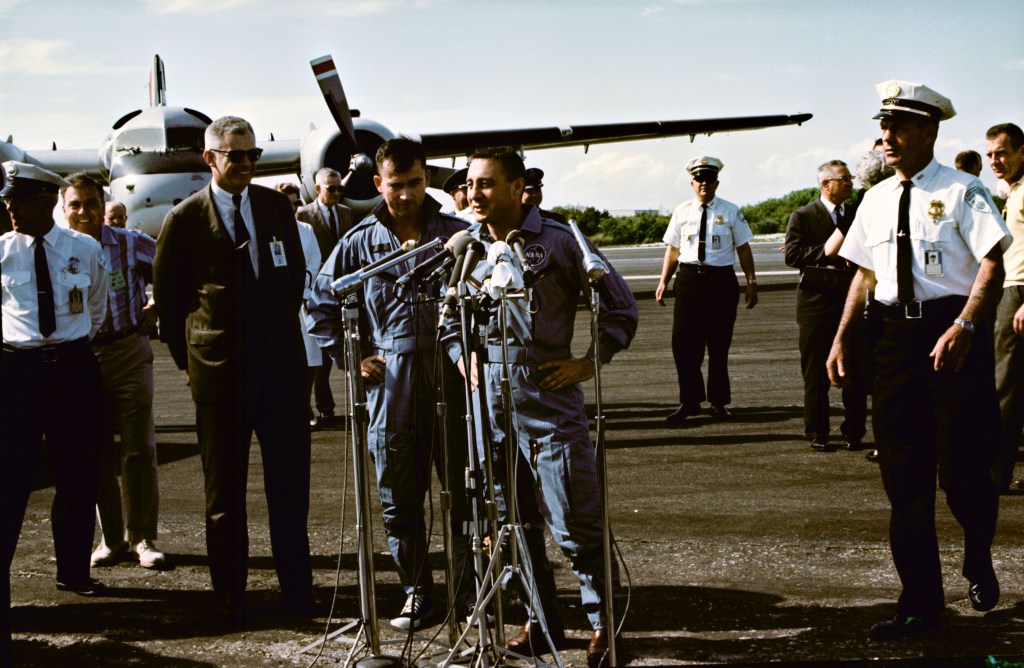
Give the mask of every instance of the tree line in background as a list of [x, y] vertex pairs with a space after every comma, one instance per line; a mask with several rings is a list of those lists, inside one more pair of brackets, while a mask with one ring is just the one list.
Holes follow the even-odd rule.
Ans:
[[[652, 211], [638, 212], [632, 216], [620, 217], [610, 215], [608, 211], [589, 207], [553, 207], [568, 219], [575, 219], [582, 232], [598, 246], [629, 245], [661, 242], [671, 217]], [[791, 214], [796, 210], [820, 198], [820, 190], [816, 188], [808, 188], [793, 191], [779, 198], [771, 198], [740, 209], [755, 235], [784, 233]], [[1005, 201], [1000, 198], [993, 197], [998, 210], [1002, 210]], [[856, 189], [850, 201], [858, 199]]]

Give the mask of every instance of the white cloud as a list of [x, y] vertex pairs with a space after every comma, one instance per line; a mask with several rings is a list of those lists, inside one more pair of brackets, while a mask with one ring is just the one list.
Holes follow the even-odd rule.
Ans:
[[1024, 58], [1014, 60], [1007, 63], [1004, 66], [1005, 69], [1017, 71], [1024, 71]]
[[25, 0], [0, 0], [0, 15], [1, 15], [10, 11], [16, 6], [25, 2]]
[[659, 14], [665, 11], [664, 6], [658, 5], [654, 5], [645, 7], [641, 12], [640, 16], [644, 17]]
[[0, 75], [12, 74], [34, 76], [59, 76], [106, 73], [127, 71], [131, 68], [110, 66], [76, 57], [71, 56], [72, 43], [64, 40], [38, 39], [13, 39], [0, 44]]

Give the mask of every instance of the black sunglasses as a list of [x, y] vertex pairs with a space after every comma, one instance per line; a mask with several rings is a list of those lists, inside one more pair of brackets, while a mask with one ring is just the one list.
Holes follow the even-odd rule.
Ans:
[[332, 194], [341, 193], [342, 189], [340, 185], [331, 185], [329, 186], [323, 186], [326, 191]]
[[717, 181], [717, 176], [713, 175], [705, 174], [700, 174], [693, 177], [693, 180], [699, 183], [713, 183]]
[[242, 162], [243, 158], [248, 158], [250, 162], [254, 163], [259, 160], [263, 152], [263, 148], [255, 148], [246, 150], [238, 149], [231, 150], [213, 149], [209, 149], [210, 151], [226, 155], [229, 161], [234, 163], [238, 163]]

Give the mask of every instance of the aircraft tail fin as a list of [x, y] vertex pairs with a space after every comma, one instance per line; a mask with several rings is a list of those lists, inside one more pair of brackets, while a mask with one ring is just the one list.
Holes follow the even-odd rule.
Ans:
[[159, 55], [155, 55], [152, 68], [149, 79], [149, 103], [151, 107], [156, 106], [167, 106], [165, 73], [164, 64]]

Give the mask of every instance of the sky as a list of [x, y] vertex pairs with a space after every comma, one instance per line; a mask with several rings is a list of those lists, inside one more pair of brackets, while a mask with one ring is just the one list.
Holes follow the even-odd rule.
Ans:
[[[297, 138], [332, 122], [308, 63], [323, 54], [333, 54], [351, 107], [397, 132], [414, 133], [809, 112], [815, 116], [803, 126], [659, 140], [527, 152], [526, 165], [545, 169], [545, 206], [580, 205], [615, 211], [672, 207], [693, 195], [683, 165], [695, 155], [712, 155], [724, 161], [719, 196], [743, 206], [815, 184], [816, 166], [835, 157], [854, 165], [878, 135], [876, 83], [892, 79], [923, 83], [949, 97], [959, 114], [941, 126], [935, 156], [947, 165], [964, 148], [984, 152], [985, 129], [998, 122], [1024, 123], [1024, 3], [1019, 0], [927, 0], [839, 2], [792, 0], [309, 0], [0, 0], [0, 139], [10, 134], [23, 149], [98, 147], [118, 117], [148, 104], [147, 81], [154, 53], [165, 60], [169, 105], [195, 108], [212, 117], [240, 114], [254, 125], [258, 137]], [[992, 188], [995, 180], [986, 164], [981, 178]]]

